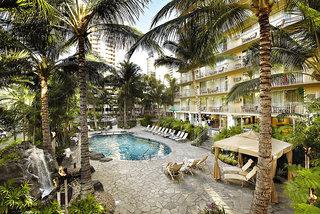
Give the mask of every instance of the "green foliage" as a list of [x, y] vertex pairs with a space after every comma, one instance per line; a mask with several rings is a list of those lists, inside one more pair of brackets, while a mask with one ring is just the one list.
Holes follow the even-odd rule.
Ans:
[[48, 205], [45, 205], [33, 199], [30, 195], [30, 188], [27, 183], [23, 183], [19, 185], [12, 180], [11, 180], [6, 183], [0, 187], [0, 214], [12, 214], [10, 213], [18, 214], [22, 213], [43, 214], [61, 214], [62, 212], [60, 207], [56, 201], [55, 201]]
[[223, 128], [219, 133], [215, 135], [213, 139], [214, 141], [218, 141], [223, 139], [228, 138], [235, 135], [240, 134], [244, 131], [243, 130], [240, 126], [232, 126], [234, 127], [227, 128]]
[[[320, 203], [319, 199], [320, 187], [320, 168], [316, 167], [311, 169], [307, 169], [299, 167], [294, 167], [289, 170], [291, 170], [298, 175], [292, 181], [288, 182], [285, 186], [285, 193], [288, 195], [292, 202], [293, 207], [297, 213], [320, 213]], [[309, 193], [309, 188], [315, 189], [315, 193], [318, 197], [318, 201], [313, 205], [308, 204]]]
[[293, 131], [293, 127], [290, 125], [284, 125], [286, 126], [274, 127], [272, 129], [272, 137], [276, 139], [288, 142], [290, 137], [291, 136]]
[[145, 127], [152, 124], [152, 119], [156, 118], [152, 115], [144, 115], [144, 116], [140, 121], [140, 125]]
[[213, 202], [209, 204], [207, 204], [207, 205], [204, 209], [199, 212], [199, 214], [226, 214], [226, 213], [223, 207], [221, 207]]
[[221, 154], [219, 155], [219, 159], [223, 162], [231, 165], [235, 165], [234, 166], [238, 164], [238, 162], [235, 158], [234, 153], [230, 152], [232, 153], [226, 154]]
[[130, 119], [132, 120], [127, 120], [127, 127], [124, 127], [123, 120], [118, 120], [118, 127], [120, 128], [124, 128], [129, 129], [135, 127], [137, 124], [137, 120], [136, 120]]
[[75, 202], [71, 204], [71, 205], [68, 209], [70, 214], [102, 214], [107, 213], [107, 211], [103, 205], [102, 205], [98, 202], [97, 201], [93, 195], [89, 195], [84, 199], [75, 201]]
[[14, 148], [16, 146], [21, 143], [23, 142], [21, 141], [15, 141], [13, 142], [1, 150], [0, 151], [0, 166], [2, 166], [8, 162], [6, 161], [13, 160], [18, 160], [22, 157], [18, 153]]

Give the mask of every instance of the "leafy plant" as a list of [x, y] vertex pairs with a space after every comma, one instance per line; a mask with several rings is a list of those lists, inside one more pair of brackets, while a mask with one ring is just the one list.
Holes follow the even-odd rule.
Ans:
[[71, 205], [68, 209], [70, 214], [89, 214], [87, 213], [94, 214], [102, 214], [107, 213], [107, 211], [103, 205], [98, 202], [97, 201], [94, 196], [89, 194], [85, 199], [75, 201], [75, 202], [71, 204]]
[[316, 167], [311, 169], [307, 169], [300, 167], [291, 168], [297, 176], [293, 180], [289, 182], [285, 185], [285, 193], [288, 195], [292, 202], [293, 207], [297, 213], [320, 213], [320, 200], [318, 199], [310, 204], [310, 189], [313, 189], [316, 196], [319, 196], [320, 190], [320, 168]]
[[144, 116], [140, 121], [140, 125], [145, 127], [152, 124], [152, 119], [155, 118], [151, 115], [144, 115]]
[[244, 131], [243, 130], [240, 126], [232, 126], [234, 127], [227, 128], [223, 128], [219, 133], [215, 135], [213, 139], [214, 141], [218, 141], [223, 139], [228, 138], [235, 135], [240, 134]]
[[238, 162], [235, 158], [234, 153], [231, 153], [227, 154], [221, 154], [219, 155], [219, 159], [223, 162], [231, 165], [235, 165], [234, 166], [238, 164]]

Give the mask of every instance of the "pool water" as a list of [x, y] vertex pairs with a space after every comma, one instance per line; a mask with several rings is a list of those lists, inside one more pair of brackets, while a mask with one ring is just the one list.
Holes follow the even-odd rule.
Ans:
[[167, 146], [158, 142], [146, 139], [139, 138], [134, 136], [130, 134], [120, 134], [116, 135], [96, 135], [90, 138], [90, 150], [104, 154], [106, 157], [110, 157], [114, 159], [123, 160], [142, 160], [158, 158], [164, 157], [164, 156], [169, 154], [171, 151], [170, 147]]

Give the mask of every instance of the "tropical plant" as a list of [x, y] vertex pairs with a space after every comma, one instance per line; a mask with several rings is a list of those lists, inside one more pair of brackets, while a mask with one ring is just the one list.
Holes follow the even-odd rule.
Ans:
[[[80, 94], [81, 147], [81, 195], [84, 197], [93, 190], [91, 182], [91, 176], [89, 158], [88, 131], [87, 120], [87, 90], [85, 66], [86, 62], [85, 55], [88, 42], [88, 36], [90, 33], [97, 32], [104, 34], [106, 39], [113, 39], [115, 43], [119, 46], [131, 45], [140, 38], [141, 34], [132, 28], [123, 24], [124, 23], [134, 23], [135, 19], [138, 18], [143, 9], [150, 0], [123, 0], [117, 1], [97, 0], [81, 1], [75, 0], [65, 1], [65, 4], [61, 7], [61, 11], [58, 16], [61, 22], [61, 26], [59, 28], [67, 34], [69, 39], [70, 43], [77, 42], [78, 48], [78, 71]], [[143, 45], [152, 45], [149, 39], [148, 41], [144, 41]]]
[[218, 205], [213, 202], [208, 204], [207, 205], [203, 210], [202, 210], [197, 214], [225, 214], [226, 212], [223, 207], [222, 207]]
[[70, 214], [85, 214], [89, 213], [94, 214], [101, 214], [108, 213], [108, 212], [104, 206], [98, 202], [97, 201], [93, 195], [89, 194], [84, 199], [78, 200], [72, 203], [68, 210]]
[[234, 127], [227, 128], [227, 127], [220, 130], [218, 134], [214, 135], [213, 140], [214, 142], [217, 141], [227, 138], [231, 137], [235, 135], [243, 133], [243, 129], [239, 126], [232, 126]]
[[111, 71], [111, 75], [108, 77], [110, 84], [118, 88], [119, 89], [118, 94], [118, 102], [121, 103], [123, 114], [123, 119], [124, 127], [128, 127], [127, 120], [129, 106], [131, 110], [134, 107], [135, 102], [136, 104], [136, 99], [142, 95], [143, 86], [142, 81], [142, 75], [139, 73], [141, 70], [139, 66], [131, 62], [126, 61], [120, 64], [121, 68], [119, 70], [115, 70]]

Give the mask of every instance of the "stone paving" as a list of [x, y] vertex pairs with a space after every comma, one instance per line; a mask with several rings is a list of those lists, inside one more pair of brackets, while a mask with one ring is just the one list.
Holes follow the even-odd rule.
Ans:
[[[105, 163], [91, 160], [91, 164], [95, 167], [96, 171], [93, 175], [93, 179], [99, 180], [103, 183], [105, 190], [115, 198], [117, 206], [116, 213], [122, 214], [131, 213], [149, 213], [154, 214], [158, 213], [165, 214], [191, 214], [196, 213], [205, 207], [207, 203], [214, 202], [223, 206], [228, 213], [239, 214], [248, 213], [253, 193], [253, 186], [242, 187], [238, 185], [213, 181], [211, 172], [213, 164], [213, 157], [209, 150], [191, 146], [190, 143], [178, 143], [172, 140], [163, 138], [144, 131], [138, 128], [132, 130], [136, 135], [160, 141], [171, 147], [172, 151], [169, 155], [161, 159], [155, 160], [132, 161], [116, 160]], [[203, 157], [205, 154], [209, 155], [209, 163], [210, 169], [202, 171], [197, 170], [195, 175], [186, 175], [181, 179], [174, 181], [164, 174], [163, 168], [168, 162], [173, 161], [180, 162], [187, 158], [191, 159]], [[288, 204], [288, 200], [279, 193], [279, 204], [273, 205], [270, 209], [270, 213], [285, 214], [293, 213]]]

